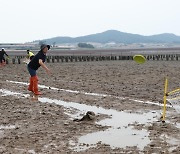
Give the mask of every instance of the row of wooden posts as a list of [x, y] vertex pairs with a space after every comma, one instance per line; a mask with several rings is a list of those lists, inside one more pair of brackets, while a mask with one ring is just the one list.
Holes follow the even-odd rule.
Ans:
[[[48, 63], [63, 62], [77, 62], [94, 61], [102, 61], [119, 60], [133, 60], [133, 56], [47, 56], [46, 62]], [[160, 60], [167, 61], [179, 61], [180, 59], [180, 54], [177, 54], [173, 55], [145, 55], [145, 56], [147, 60], [160, 61]], [[13, 64], [19, 64], [23, 63], [25, 56], [16, 56], [11, 59], [6, 59], [6, 64], [12, 63]]]

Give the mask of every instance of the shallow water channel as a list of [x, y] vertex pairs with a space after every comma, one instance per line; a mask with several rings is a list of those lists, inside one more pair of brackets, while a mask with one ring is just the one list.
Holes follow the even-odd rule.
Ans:
[[[110, 118], [105, 119], [95, 123], [104, 126], [109, 126], [108, 130], [96, 132], [82, 136], [78, 139], [78, 143], [73, 142], [75, 141], [70, 141], [70, 144], [74, 147], [73, 149], [77, 151], [84, 150], [90, 147], [94, 146], [99, 142], [110, 145], [112, 149], [113, 148], [126, 148], [126, 146], [136, 146], [140, 149], [143, 149], [146, 145], [150, 143], [149, 136], [148, 138], [149, 133], [144, 129], [139, 130], [134, 128], [132, 124], [138, 124], [146, 126], [146, 125], [150, 125], [153, 121], [157, 121], [157, 120], [160, 115], [155, 111], [148, 112], [144, 113], [140, 113], [143, 111], [136, 113], [132, 113], [128, 111], [127, 112], [123, 111], [118, 111], [111, 109], [105, 109], [101, 107], [91, 106], [83, 104], [72, 102], [67, 102], [55, 99], [51, 99], [44, 97], [39, 97], [38, 100], [39, 101], [43, 103], [54, 103], [58, 105], [64, 106], [65, 108], [72, 109], [70, 110], [76, 109], [80, 112], [75, 115], [72, 115], [68, 114], [71, 118], [75, 118], [81, 114], [83, 113], [83, 114], [87, 112], [88, 111], [93, 111], [96, 115], [99, 114], [104, 114], [109, 116]], [[2, 96], [9, 96], [7, 95], [23, 98], [31, 97], [30, 96], [29, 94], [23, 94], [18, 92], [14, 92], [4, 89], [0, 89], [0, 92]], [[81, 146], [84, 145], [88, 145], [88, 147], [86, 146]]]

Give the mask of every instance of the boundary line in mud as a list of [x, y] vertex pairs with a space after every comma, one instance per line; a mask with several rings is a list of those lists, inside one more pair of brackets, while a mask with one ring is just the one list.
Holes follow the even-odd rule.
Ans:
[[[119, 97], [111, 95], [105, 94], [92, 93], [80, 91], [72, 90], [65, 89], [61, 89], [53, 87], [49, 87], [44, 85], [39, 85], [37, 86], [43, 89], [47, 89], [59, 91], [63, 91], [71, 93], [80, 94], [88, 95], [92, 96], [105, 97], [115, 97], [121, 99], [127, 99], [124, 97]], [[5, 80], [8, 82], [18, 84], [24, 85], [28, 85], [30, 83], [15, 81], [9, 80]]]
[[[81, 94], [92, 96], [103, 97], [112, 97], [122, 100], [128, 99], [128, 100], [140, 103], [155, 105], [159, 106], [163, 106], [163, 104], [153, 102], [149, 101], [138, 100], [126, 97], [121, 97], [105, 94], [91, 93], [87, 92], [79, 91], [64, 89], [61, 89], [53, 87], [49, 87], [44, 85], [38, 85], [39, 87], [43, 89], [47, 89], [59, 91], [62, 91], [70, 93]], [[16, 84], [27, 85], [30, 83], [16, 81], [8, 80], [5, 81], [7, 82]], [[171, 107], [173, 106], [167, 105], [167, 107]]]

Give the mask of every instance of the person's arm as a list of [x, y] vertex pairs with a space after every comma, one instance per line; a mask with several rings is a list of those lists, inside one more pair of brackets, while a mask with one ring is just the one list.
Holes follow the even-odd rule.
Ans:
[[4, 54], [8, 57], [10, 57], [8, 55], [4, 50]]
[[39, 64], [45, 69], [48, 74], [50, 74], [51, 73], [49, 69], [47, 67], [43, 62], [42, 59], [39, 59]]

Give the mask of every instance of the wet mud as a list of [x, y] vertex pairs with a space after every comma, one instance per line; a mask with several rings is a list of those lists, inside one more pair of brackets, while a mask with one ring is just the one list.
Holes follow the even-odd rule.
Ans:
[[[178, 62], [174, 61], [149, 61], [144, 64], [140, 65], [132, 61], [104, 61], [102, 62], [62, 63], [47, 64], [52, 71], [52, 75], [49, 77], [41, 67], [38, 71], [40, 90], [44, 94], [41, 96], [34, 96], [31, 92], [27, 91], [27, 85], [29, 81], [29, 76], [25, 64], [10, 64], [0, 68], [0, 127], [0, 153], [95, 153], [160, 153], [180, 153], [180, 104], [178, 101], [167, 104], [167, 109], [165, 123], [161, 122], [163, 103], [164, 81], [167, 76], [169, 83], [168, 90], [172, 91], [180, 86], [179, 72], [180, 66]], [[83, 118], [88, 111], [93, 112], [93, 116]]]

